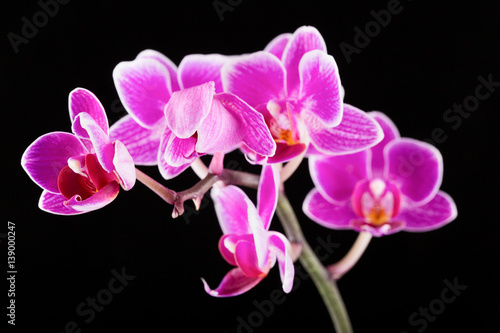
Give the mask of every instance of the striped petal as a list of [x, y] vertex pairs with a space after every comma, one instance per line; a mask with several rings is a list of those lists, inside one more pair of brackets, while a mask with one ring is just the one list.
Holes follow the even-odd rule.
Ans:
[[88, 151], [76, 137], [72, 134], [64, 132], [51, 132], [40, 137], [33, 142], [25, 151], [21, 160], [21, 165], [33, 181], [41, 187], [46, 190], [53, 193], [59, 193], [57, 182], [58, 177], [61, 170], [68, 165], [68, 160], [72, 157], [88, 154]]

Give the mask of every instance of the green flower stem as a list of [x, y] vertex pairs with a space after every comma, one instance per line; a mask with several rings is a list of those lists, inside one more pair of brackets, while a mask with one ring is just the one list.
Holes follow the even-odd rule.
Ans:
[[345, 333], [352, 332], [351, 324], [343, 301], [335, 281], [316, 256], [314, 252], [306, 240], [303, 234], [296, 216], [290, 203], [282, 190], [279, 195], [277, 207], [277, 214], [282, 224], [286, 234], [290, 241], [298, 243], [302, 245], [302, 249], [299, 260], [311, 277], [317, 288], [323, 300], [332, 320], [334, 326], [337, 333]]

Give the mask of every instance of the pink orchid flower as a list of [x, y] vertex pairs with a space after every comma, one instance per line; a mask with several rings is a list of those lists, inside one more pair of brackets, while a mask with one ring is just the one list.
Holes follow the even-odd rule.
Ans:
[[413, 232], [421, 232], [436, 229], [455, 219], [457, 215], [456, 205], [449, 195], [439, 190], [442, 181], [443, 169], [442, 156], [436, 148], [424, 142], [406, 138], [401, 138], [395, 124], [386, 116], [378, 111], [369, 113], [383, 128], [385, 136], [383, 141], [370, 149], [349, 155], [335, 156], [312, 156], [309, 160], [311, 176], [316, 187], [307, 196], [303, 205], [304, 212], [314, 221], [326, 227], [336, 229], [354, 229], [358, 231], [367, 231], [376, 236], [391, 234], [401, 230]]
[[203, 279], [205, 291], [212, 296], [221, 297], [235, 296], [244, 293], [262, 281], [274, 265], [278, 261], [283, 290], [287, 293], [291, 290], [293, 284], [294, 270], [293, 262], [289, 251], [291, 247], [289, 242], [285, 236], [277, 232], [269, 231], [269, 227], [276, 208], [277, 202], [279, 182], [279, 174], [273, 166], [268, 165], [263, 167], [257, 197], [257, 208], [240, 188], [231, 185], [220, 188], [214, 187], [211, 193], [221, 228], [224, 234], [219, 241], [219, 249], [223, 257], [227, 262], [235, 267], [227, 273], [217, 288], [212, 290]]
[[103, 108], [100, 102], [92, 92], [78, 87], [69, 94], [69, 110], [73, 134], [64, 132], [51, 132], [40, 137], [31, 144], [23, 154], [21, 164], [33, 181], [40, 186], [43, 190], [38, 206], [43, 210], [51, 213], [63, 215], [71, 215], [83, 213], [99, 209], [113, 201], [118, 194], [121, 186], [125, 191], [131, 189], [135, 183], [135, 166], [132, 158], [123, 144], [119, 141], [111, 141], [108, 135], [108, 121]]
[[[221, 68], [223, 90], [235, 94], [263, 114], [272, 135], [277, 144], [276, 154], [268, 159], [268, 163], [284, 162], [305, 152], [311, 142], [315, 149], [326, 154], [344, 154], [363, 150], [380, 142], [383, 133], [377, 123], [360, 110], [343, 104], [343, 89], [341, 85], [337, 65], [333, 57], [326, 53], [326, 45], [320, 33], [313, 27], [303, 26], [291, 34], [283, 34], [276, 37], [261, 51], [231, 59]], [[250, 149], [246, 149], [247, 157], [256, 162], [266, 162], [266, 159]]]
[[[214, 85], [216, 93], [223, 92], [220, 77], [220, 70], [227, 57], [219, 54], [211, 54], [207, 55], [195, 54], [185, 56], [177, 68], [169, 58], [154, 50], [145, 50], [138, 54], [135, 60], [118, 63], [113, 72], [113, 77], [118, 94], [123, 105], [129, 114], [113, 124], [110, 130], [110, 138], [122, 141], [128, 149], [137, 165], [156, 165], [163, 162], [163, 155], [159, 155], [160, 142], [166, 125], [165, 108], [173, 93], [180, 90], [196, 86], [210, 81], [214, 81]], [[159, 169], [165, 177], [170, 178], [181, 171]]]
[[262, 115], [236, 96], [228, 93], [215, 93], [214, 81], [210, 81], [201, 85], [181, 90], [173, 93], [165, 108], [166, 125], [161, 138], [159, 153], [159, 162], [160, 170], [165, 178], [172, 178], [188, 167], [195, 159], [206, 154], [224, 153], [234, 150], [244, 144], [260, 154], [269, 156], [274, 154], [276, 145], [269, 132]]

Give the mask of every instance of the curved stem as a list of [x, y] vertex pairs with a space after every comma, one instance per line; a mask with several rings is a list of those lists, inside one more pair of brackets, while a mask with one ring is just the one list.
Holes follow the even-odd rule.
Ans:
[[138, 169], [136, 167], [136, 178], [155, 193], [168, 203], [170, 204], [174, 204], [176, 199], [176, 192], [167, 188], [150, 177]]
[[295, 157], [284, 165], [280, 172], [280, 176], [281, 182], [284, 182], [290, 178], [300, 165], [306, 153], [307, 149], [305, 149], [301, 154]]
[[224, 181], [224, 177], [221, 175], [217, 175], [209, 173], [206, 177], [202, 179], [192, 187], [183, 191], [176, 193], [174, 204], [174, 209], [172, 215], [173, 218], [176, 218], [184, 213], [184, 202], [188, 200], [193, 200], [196, 210], [199, 210], [204, 194], [218, 181]]
[[277, 214], [282, 224], [286, 234], [291, 242], [299, 242], [302, 246], [302, 251], [299, 260], [311, 277], [317, 288], [322, 298], [329, 313], [337, 333], [347, 333], [352, 332], [352, 329], [348, 314], [337, 286], [335, 280], [331, 279], [330, 274], [319, 260], [310, 246], [307, 242], [301, 230], [300, 225], [290, 203], [284, 193], [280, 192], [278, 199]]
[[245, 172], [223, 169], [219, 175], [206, 172], [208, 173], [199, 182], [190, 188], [180, 192], [173, 191], [167, 188], [138, 169], [136, 167], [136, 176], [139, 181], [145, 185], [169, 204], [174, 205], [174, 209], [172, 213], [172, 217], [175, 218], [184, 213], [184, 202], [188, 200], [193, 200], [196, 209], [198, 210], [204, 195], [213, 186], [218, 182], [221, 181], [226, 184], [231, 184], [249, 187], [256, 189], [258, 186], [261, 176]]
[[327, 267], [327, 269], [335, 280], [339, 279], [353, 267], [359, 260], [366, 249], [372, 238], [372, 234], [368, 232], [361, 232], [358, 236], [355, 242], [347, 254], [338, 262]]
[[201, 159], [202, 158], [197, 158], [196, 160], [192, 162], [191, 167], [192, 169], [195, 173], [200, 179], [204, 179], [209, 173], [209, 169], [208, 168]]
[[224, 175], [226, 180], [226, 184], [231, 184], [235, 185], [249, 187], [247, 188], [257, 189], [260, 181], [260, 175], [250, 173], [241, 171], [224, 169], [220, 176]]

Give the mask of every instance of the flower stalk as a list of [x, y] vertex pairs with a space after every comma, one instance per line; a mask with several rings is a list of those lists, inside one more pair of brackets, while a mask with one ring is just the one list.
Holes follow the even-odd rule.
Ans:
[[338, 280], [352, 268], [359, 260], [365, 251], [369, 244], [372, 238], [372, 234], [369, 232], [360, 232], [356, 240], [351, 248], [347, 254], [338, 262], [327, 267], [327, 269], [331, 275], [333, 279]]
[[176, 196], [176, 192], [167, 188], [146, 174], [140, 170], [136, 168], [136, 176], [137, 180], [141, 182], [161, 198], [168, 203], [172, 205], [175, 203]]
[[169, 189], [163, 185], [136, 168], [136, 175], [137, 179], [169, 204], [174, 205], [174, 209], [171, 217], [176, 218], [184, 213], [184, 201], [193, 200], [196, 209], [198, 210], [205, 193], [209, 191], [216, 183], [220, 181], [226, 185], [233, 184], [231, 185], [245, 186], [251, 188], [258, 188], [260, 176], [245, 172], [225, 169], [218, 175], [210, 173], [207, 173], [205, 177], [189, 189], [179, 192]]
[[300, 165], [305, 156], [307, 149], [305, 149], [301, 154], [295, 157], [285, 164], [280, 173], [281, 181], [284, 182], [290, 178]]
[[281, 191], [278, 198], [277, 210], [276, 211], [285, 231], [285, 233], [291, 242], [300, 243], [302, 249], [299, 260], [311, 277], [315, 284], [322, 298], [331, 318], [337, 333], [345, 333], [352, 332], [352, 328], [349, 317], [344, 304], [342, 298], [335, 281], [316, 256], [314, 252], [306, 240], [303, 234], [296, 216], [290, 203], [283, 191]]

